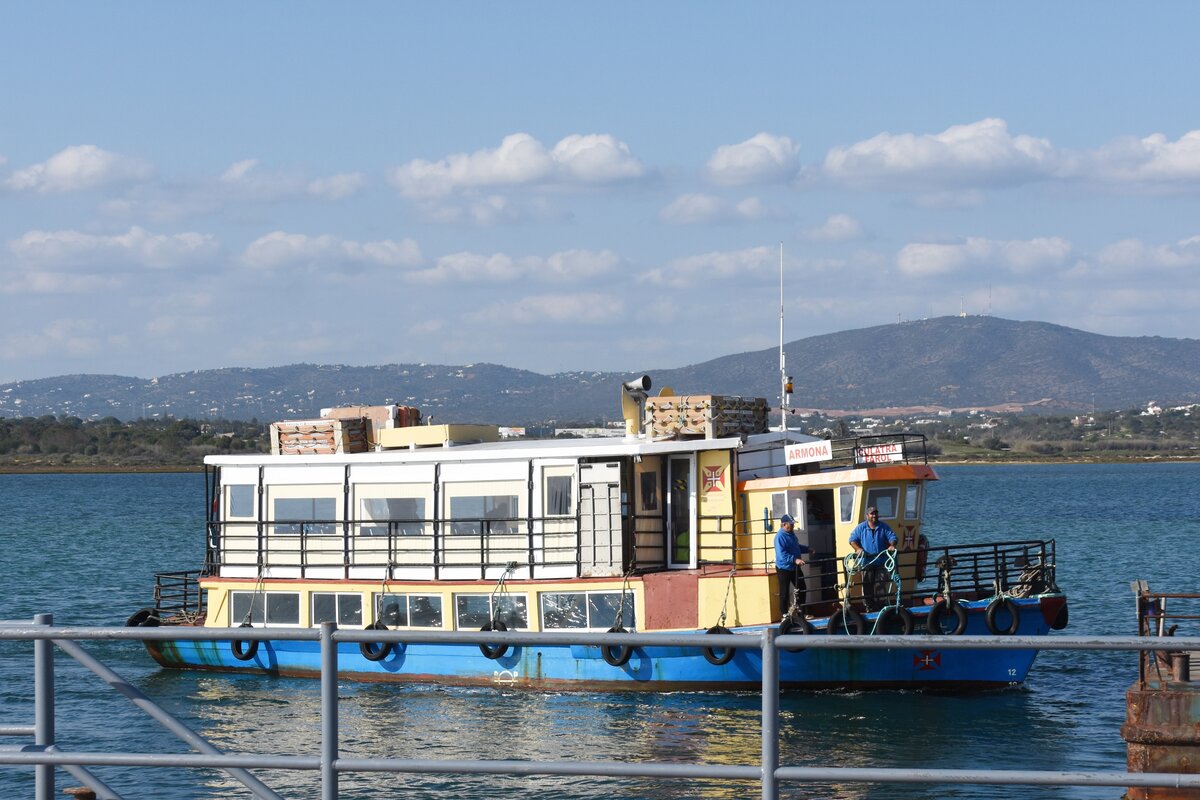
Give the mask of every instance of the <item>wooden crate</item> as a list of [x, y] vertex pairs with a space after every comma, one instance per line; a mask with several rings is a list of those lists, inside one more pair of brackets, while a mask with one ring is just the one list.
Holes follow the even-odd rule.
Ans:
[[274, 422], [271, 427], [272, 453], [276, 455], [301, 455], [368, 452], [367, 423], [363, 418], [352, 419], [323, 419]]
[[322, 409], [321, 416], [325, 419], [361, 419], [365, 421], [368, 450], [380, 450], [380, 433], [386, 429], [400, 428], [418, 425], [421, 417], [420, 410], [416, 407], [391, 404], [386, 405], [370, 406], [363, 405]]
[[736, 396], [698, 395], [684, 396], [650, 397], [646, 399], [646, 430], [652, 438], [681, 438], [692, 437], [719, 438], [768, 432], [768, 405], [764, 398], [748, 398]]

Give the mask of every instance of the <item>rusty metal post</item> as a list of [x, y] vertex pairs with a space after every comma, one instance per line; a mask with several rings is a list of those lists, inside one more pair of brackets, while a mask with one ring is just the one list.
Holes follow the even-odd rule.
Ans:
[[[1127, 768], [1129, 772], [1200, 774], [1200, 685], [1185, 682], [1150, 678], [1144, 686], [1134, 685], [1127, 692], [1127, 719], [1120, 732], [1127, 745]], [[1130, 787], [1126, 795], [1130, 800], [1200, 800], [1200, 789], [1176, 787]], [[1176, 653], [1172, 659], [1172, 666], [1187, 662], [1187, 653]]]

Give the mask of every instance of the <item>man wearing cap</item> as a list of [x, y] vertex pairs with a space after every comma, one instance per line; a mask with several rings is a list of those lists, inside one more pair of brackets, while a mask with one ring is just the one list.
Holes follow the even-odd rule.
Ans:
[[880, 599], [887, 599], [886, 584], [891, 576], [884, 568], [880, 554], [885, 550], [894, 555], [897, 536], [885, 522], [879, 521], [877, 508], [873, 506], [867, 508], [866, 519], [854, 528], [848, 541], [856, 553], [862, 555], [864, 566], [861, 582], [864, 598], [868, 611], [876, 611], [888, 604]]
[[810, 548], [800, 543], [794, 532], [794, 518], [789, 514], [783, 514], [780, 518], [780, 529], [774, 540], [780, 611], [782, 616], [786, 617], [793, 604], [794, 592], [802, 596], [806, 588], [805, 577], [798, 567], [805, 566], [805, 561], [800, 557], [810, 552]]

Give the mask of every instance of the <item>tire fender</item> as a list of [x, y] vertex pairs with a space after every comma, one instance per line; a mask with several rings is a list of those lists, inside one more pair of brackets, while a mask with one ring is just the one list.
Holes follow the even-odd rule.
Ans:
[[[508, 650], [508, 644], [496, 644], [480, 643], [479, 647], [483, 655], [487, 658], [494, 660], [501, 658]], [[492, 622], [485, 623], [480, 630], [482, 632], [489, 632], [493, 631], [502, 632], [507, 630], [506, 624], [499, 620]]]
[[[994, 635], [1012, 635], [1016, 634], [1020, 624], [1020, 613], [1017, 604], [1008, 597], [997, 597], [988, 604], [985, 613], [985, 619], [988, 630]], [[1007, 628], [1001, 628], [996, 621], [997, 614], [1002, 610], [1007, 610], [1012, 620]]]
[[[958, 601], [952, 602], [942, 598], [930, 610], [927, 621], [927, 632], [933, 635], [960, 635], [964, 633], [967, 626], [968, 616], [967, 609]], [[954, 616], [955, 626], [950, 630], [943, 630], [942, 621], [947, 614]]]
[[[231, 650], [234, 657], [241, 661], [247, 661], [254, 658], [259, 648], [260, 641], [256, 639], [250, 640], [235, 640], [231, 641]], [[244, 623], [239, 627], [251, 627], [248, 623]]]
[[[625, 665], [631, 658], [633, 647], [626, 645], [601, 645], [601, 654], [605, 662], [614, 667], [620, 667]], [[611, 633], [628, 633], [626, 629], [620, 626], [613, 626], [606, 632]]]
[[[379, 642], [359, 642], [360, 653], [366, 660], [374, 662], [380, 662], [384, 660], [391, 654], [393, 647], [393, 643]], [[381, 620], [377, 620], [371, 624], [365, 627], [365, 630], [387, 630], [387, 626]]]
[[830, 616], [827, 623], [827, 633], [835, 635], [862, 635], [866, 629], [866, 625], [861, 613], [848, 604], [834, 611]]
[[914, 628], [914, 619], [912, 613], [902, 606], [888, 606], [880, 611], [872, 632], [873, 634], [882, 635], [888, 634], [887, 626], [898, 625], [900, 630], [896, 635], [910, 635]]
[[[720, 666], [727, 664], [734, 656], [736, 652], [735, 648], [719, 649], [721, 648], [703, 647], [703, 654], [706, 660], [713, 665]], [[729, 634], [731, 633], [727, 628], [717, 625], [707, 629], [706, 634]]]

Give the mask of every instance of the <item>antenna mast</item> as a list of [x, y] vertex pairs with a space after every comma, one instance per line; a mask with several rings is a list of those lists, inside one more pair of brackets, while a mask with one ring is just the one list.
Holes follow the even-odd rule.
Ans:
[[781, 386], [781, 431], [786, 433], [788, 429], [787, 419], [789, 400], [789, 389], [786, 368], [786, 359], [784, 349], [784, 267], [783, 244], [781, 240], [780, 245], [780, 316], [779, 363]]

